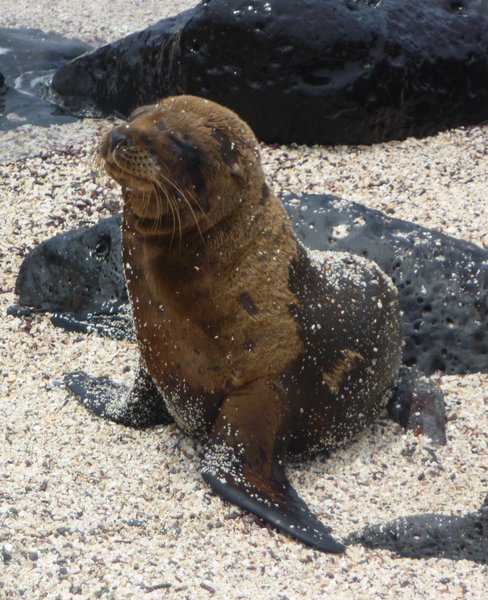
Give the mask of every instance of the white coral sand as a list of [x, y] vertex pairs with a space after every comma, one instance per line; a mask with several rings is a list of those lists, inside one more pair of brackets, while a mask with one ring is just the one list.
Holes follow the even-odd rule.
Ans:
[[[213, 496], [199, 476], [199, 444], [170, 425], [140, 432], [93, 417], [56, 384], [64, 372], [81, 369], [94, 375], [106, 374], [129, 386], [137, 354], [132, 344], [56, 330], [44, 315], [30, 321], [6, 316], [6, 308], [13, 303], [15, 278], [24, 253], [44, 239], [87, 222], [93, 223], [119, 209], [119, 191], [95, 168], [93, 158], [101, 131], [110, 126], [107, 122], [85, 120], [71, 125], [36, 128], [27, 125], [0, 135], [1, 278], [0, 289], [0, 598], [251, 598], [462, 598], [481, 599], [488, 588], [488, 568], [471, 562], [442, 559], [416, 560], [395, 557], [390, 552], [353, 547], [341, 556], [324, 555], [261, 525], [256, 519]], [[435, 512], [458, 515], [478, 508], [488, 488], [488, 375], [438, 376], [447, 399], [449, 445], [432, 453], [427, 439], [403, 433], [397, 425], [381, 419], [356, 442], [326, 458], [290, 465], [290, 477], [302, 496], [339, 538], [366, 525], [408, 514]], [[424, 140], [411, 139], [365, 147], [262, 147], [263, 162], [276, 191], [327, 191], [488, 247], [487, 162], [488, 126], [455, 129]], [[3, 26], [42, 28], [95, 43], [111, 40], [192, 5], [191, 0], [112, 2], [27, 0], [0, 0]]]

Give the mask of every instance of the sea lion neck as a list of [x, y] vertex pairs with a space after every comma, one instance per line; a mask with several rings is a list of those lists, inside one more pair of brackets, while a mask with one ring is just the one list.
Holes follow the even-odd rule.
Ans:
[[[217, 223], [209, 224], [202, 220], [206, 228], [193, 226], [182, 231], [181, 238], [178, 231], [171, 230], [160, 233], [151, 230], [150, 223], [141, 231], [141, 221], [126, 203], [124, 210], [124, 227], [134, 239], [135, 244], [158, 272], [160, 277], [164, 273], [172, 272], [172, 278], [183, 279], [196, 277], [207, 268], [214, 269], [218, 268], [225, 272], [227, 269], [238, 268], [239, 263], [248, 252], [269, 254], [272, 239], [278, 236], [282, 245], [284, 236], [295, 246], [291, 225], [280, 201], [266, 192], [266, 205], [244, 201], [236, 206], [230, 213], [223, 215]], [[276, 222], [285, 224], [277, 231]]]

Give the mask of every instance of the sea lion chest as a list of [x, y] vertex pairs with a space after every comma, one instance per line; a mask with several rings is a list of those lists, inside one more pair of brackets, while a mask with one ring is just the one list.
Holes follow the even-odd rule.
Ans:
[[[216, 251], [175, 250], [173, 257], [159, 240], [152, 243], [137, 234], [126, 218], [123, 227], [123, 253], [125, 276], [132, 307], [138, 343], [145, 366], [164, 397], [170, 412], [182, 429], [191, 433], [207, 434], [214, 421], [223, 398], [246, 383], [264, 377], [274, 377], [301, 352], [302, 344], [297, 331], [297, 325], [288, 308], [295, 298], [288, 288], [288, 260], [285, 256], [278, 266], [268, 258], [262, 260], [263, 252], [258, 247], [234, 260], [220, 260]], [[279, 283], [270, 291], [269, 280], [272, 275]]]
[[151, 253], [151, 248], [132, 232], [125, 230], [123, 250], [124, 268], [128, 292], [131, 302], [139, 350], [145, 366], [165, 399], [169, 411], [182, 429], [194, 433], [205, 433], [214, 420], [226, 389], [236, 377], [231, 361], [222, 361], [224, 340], [220, 338], [210, 320], [204, 325], [191, 317], [198, 306], [202, 314], [208, 313], [209, 297], [198, 287], [198, 278], [194, 277], [190, 283], [186, 277], [171, 277], [162, 261], [162, 257]]

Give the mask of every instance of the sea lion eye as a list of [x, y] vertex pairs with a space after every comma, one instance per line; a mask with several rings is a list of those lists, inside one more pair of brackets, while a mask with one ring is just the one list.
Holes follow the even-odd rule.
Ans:
[[190, 169], [199, 169], [201, 165], [201, 155], [199, 150], [196, 146], [185, 140], [180, 138], [176, 135], [170, 132], [168, 136], [171, 141], [176, 147], [179, 151], [186, 165]]

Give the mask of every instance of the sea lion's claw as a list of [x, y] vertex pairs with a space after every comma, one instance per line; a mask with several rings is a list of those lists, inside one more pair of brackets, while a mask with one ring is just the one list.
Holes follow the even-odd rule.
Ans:
[[68, 390], [73, 393], [82, 404], [95, 414], [109, 420], [128, 426], [142, 428], [173, 422], [172, 418], [167, 411], [164, 400], [144, 368], [140, 367], [138, 375], [130, 392], [125, 387], [115, 383], [105, 376], [99, 377], [92, 377], [81, 371], [68, 373], [63, 376], [63, 381]]
[[216, 475], [210, 472], [204, 467], [202, 474], [203, 478], [211, 487], [214, 492], [222, 498], [254, 514], [278, 529], [307, 544], [329, 553], [342, 553], [346, 547], [329, 535], [330, 528], [326, 526], [314, 515], [288, 482], [283, 486], [272, 480], [254, 482], [241, 476], [235, 477], [230, 473], [221, 472]]
[[415, 369], [406, 367], [401, 367], [399, 372], [398, 381], [387, 409], [391, 417], [406, 429], [413, 430], [428, 436], [433, 444], [445, 445], [447, 441], [446, 434], [446, 418], [443, 392], [433, 381]]

